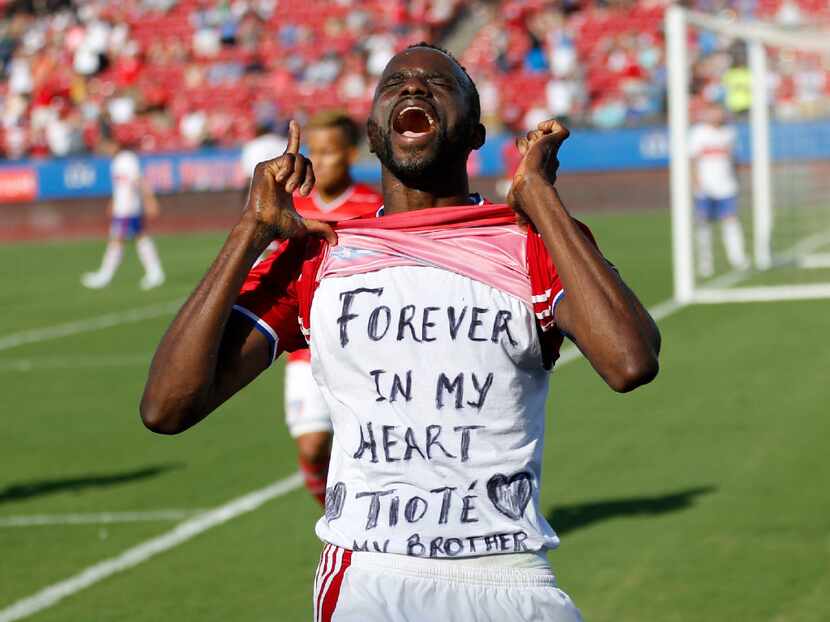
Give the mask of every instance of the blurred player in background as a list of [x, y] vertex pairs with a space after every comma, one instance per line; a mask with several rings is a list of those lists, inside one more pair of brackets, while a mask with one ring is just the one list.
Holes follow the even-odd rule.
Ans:
[[[326, 221], [339, 221], [367, 215], [374, 215], [382, 204], [382, 196], [370, 187], [353, 181], [349, 170], [357, 157], [357, 147], [361, 132], [357, 124], [344, 112], [332, 111], [321, 113], [313, 117], [306, 126], [308, 154], [314, 168], [316, 183], [311, 193], [306, 197], [296, 193], [294, 197], [295, 210], [303, 217]], [[309, 349], [301, 349], [288, 355], [285, 376], [285, 412], [288, 429], [297, 444], [299, 464], [307, 489], [320, 503], [324, 503], [332, 434], [331, 419], [323, 397], [312, 376]]]
[[744, 247], [744, 235], [737, 213], [738, 180], [735, 173], [734, 154], [736, 135], [734, 128], [726, 125], [726, 113], [719, 105], [711, 105], [704, 111], [702, 121], [690, 130], [690, 153], [693, 171], [693, 183], [697, 216], [697, 251], [698, 273], [705, 278], [714, 274], [713, 241], [712, 223], [719, 222], [728, 261], [734, 269], [745, 269], [749, 266]]
[[162, 285], [166, 278], [154, 242], [144, 231], [145, 219], [154, 220], [160, 213], [159, 203], [149, 186], [142, 178], [140, 163], [136, 154], [120, 145], [113, 139], [105, 141], [104, 147], [105, 153], [112, 156], [111, 171], [113, 194], [108, 213], [111, 218], [109, 241], [105, 250], [100, 268], [96, 271], [84, 274], [80, 280], [86, 288], [97, 289], [106, 287], [111, 281], [122, 260], [125, 241], [135, 240], [137, 254], [145, 272], [140, 282], [141, 288], [146, 290]]
[[[309, 157], [313, 164], [316, 176], [316, 186], [309, 196], [294, 195], [295, 208], [302, 216], [327, 221], [339, 221], [366, 215], [374, 215], [382, 203], [380, 195], [368, 185], [354, 183], [349, 169], [358, 156], [357, 149], [361, 130], [349, 116], [340, 111], [326, 111], [313, 116], [306, 128]], [[322, 505], [324, 501], [332, 431], [330, 415], [312, 375], [309, 349], [302, 349], [288, 355], [285, 380], [285, 416], [289, 432], [297, 444], [299, 464], [307, 489]], [[246, 144], [242, 149], [241, 164], [250, 181], [256, 164], [277, 157], [286, 149], [287, 141], [263, 125], [257, 132], [257, 137]], [[257, 263], [276, 250], [279, 245], [276, 241], [270, 244]]]

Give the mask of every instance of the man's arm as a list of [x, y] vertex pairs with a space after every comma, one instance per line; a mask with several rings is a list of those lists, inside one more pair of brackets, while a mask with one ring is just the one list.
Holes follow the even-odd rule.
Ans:
[[172, 322], [155, 353], [140, 406], [142, 419], [148, 428], [158, 433], [173, 434], [183, 431], [198, 422], [261, 373], [270, 363], [268, 341], [247, 322], [231, 317], [232, 306], [254, 261], [274, 238], [287, 239], [311, 234], [323, 236], [332, 244], [336, 243], [336, 234], [324, 223], [300, 218], [294, 210], [291, 195], [298, 187], [301, 194], [307, 195], [313, 187], [314, 177], [311, 165], [298, 151], [300, 139], [298, 126], [292, 122], [289, 146], [281, 157], [260, 164], [256, 167], [247, 202], [239, 222], [232, 230], [213, 264]]
[[571, 337], [596, 370], [615, 391], [626, 392], [651, 381], [659, 371], [658, 358], [660, 347], [660, 334], [653, 320], [638, 299], [568, 213], [553, 185], [558, 164], [556, 157], [558, 148], [568, 135], [568, 131], [555, 121], [546, 121], [518, 143], [524, 158], [516, 173], [508, 200], [512, 206], [531, 220], [542, 238], [563, 283], [565, 294], [556, 309], [555, 323], [563, 332]]

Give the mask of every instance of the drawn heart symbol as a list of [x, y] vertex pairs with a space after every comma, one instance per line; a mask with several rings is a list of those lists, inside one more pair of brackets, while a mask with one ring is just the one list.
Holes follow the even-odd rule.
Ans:
[[325, 516], [328, 521], [333, 521], [341, 516], [346, 496], [346, 485], [342, 482], [338, 482], [332, 487], [326, 487], [325, 506]]
[[522, 471], [509, 476], [501, 474], [496, 474], [489, 479], [486, 486], [489, 499], [497, 510], [506, 516], [514, 520], [520, 519], [531, 498], [532, 490], [532, 474]]

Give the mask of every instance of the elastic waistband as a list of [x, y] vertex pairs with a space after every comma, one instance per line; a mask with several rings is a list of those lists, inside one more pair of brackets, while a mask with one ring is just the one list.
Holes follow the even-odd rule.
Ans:
[[[481, 558], [435, 559], [413, 557], [397, 554], [352, 551], [351, 567], [387, 573], [454, 582], [495, 586], [524, 587], [556, 587], [555, 577], [543, 553], [529, 553], [493, 556], [489, 556], [486, 564], [478, 565], [475, 560]], [[516, 558], [517, 555], [528, 556], [528, 564], [539, 567], [517, 567], [516, 559], [505, 559], [505, 566], [496, 565], [499, 557]]]

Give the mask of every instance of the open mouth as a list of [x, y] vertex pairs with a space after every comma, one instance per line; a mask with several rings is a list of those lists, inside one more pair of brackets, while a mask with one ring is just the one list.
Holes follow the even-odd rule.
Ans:
[[432, 132], [435, 127], [435, 121], [429, 113], [422, 108], [410, 105], [405, 107], [394, 117], [393, 124], [393, 130], [405, 137], [410, 138], [416, 138], [424, 136]]

